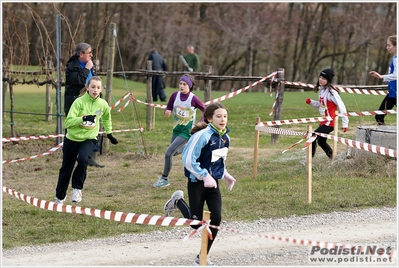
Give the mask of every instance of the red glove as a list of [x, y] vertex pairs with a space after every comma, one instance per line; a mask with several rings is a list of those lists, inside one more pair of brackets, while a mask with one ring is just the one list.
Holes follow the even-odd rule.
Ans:
[[348, 130], [348, 128], [344, 128], [343, 126], [342, 130], [343, 132], [347, 132]]
[[226, 169], [224, 178], [227, 180], [228, 184], [228, 189], [231, 191], [236, 181], [236, 179], [227, 172], [227, 171]]
[[309, 98], [307, 98], [306, 101], [307, 104], [310, 104], [311, 103], [311, 99]]
[[207, 188], [217, 188], [217, 184], [215, 179], [208, 173], [203, 179], [204, 183], [204, 187]]

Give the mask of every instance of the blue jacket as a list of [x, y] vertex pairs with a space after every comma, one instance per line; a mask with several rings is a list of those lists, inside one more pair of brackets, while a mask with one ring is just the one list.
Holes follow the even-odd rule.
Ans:
[[191, 136], [182, 153], [182, 163], [183, 161], [185, 175], [190, 182], [194, 182], [201, 181], [208, 173], [215, 179], [223, 179], [225, 171], [225, 160], [230, 142], [230, 138], [228, 135], [229, 130], [227, 127], [225, 134], [221, 135], [209, 125], [207, 127], [195, 133]]

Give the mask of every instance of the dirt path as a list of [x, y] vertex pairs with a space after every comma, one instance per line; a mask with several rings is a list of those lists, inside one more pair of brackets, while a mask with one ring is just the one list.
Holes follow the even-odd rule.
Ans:
[[[172, 233], [165, 237], [162, 232], [138, 235], [126, 235], [116, 238], [71, 242], [47, 246], [22, 248], [3, 251], [2, 266], [97, 266], [192, 266], [194, 258], [200, 247], [201, 239], [198, 234], [183, 243], [183, 239], [192, 229], [188, 227], [181, 227], [171, 231]], [[236, 233], [221, 229], [209, 256], [217, 265], [230, 266], [320, 266], [322, 264], [308, 261], [310, 247], [251, 235], [258, 233], [243, 231]], [[271, 235], [315, 241], [338, 243], [348, 245], [364, 245], [391, 246], [395, 247], [397, 239], [397, 224], [395, 220], [377, 220], [361, 221], [326, 224], [316, 226], [289, 228], [285, 231], [259, 232], [263, 235]], [[377, 263], [361, 263], [361, 266], [396, 266], [396, 258], [393, 262]], [[257, 229], [257, 224], [261, 230], [262, 228], [258, 221], [250, 227]], [[336, 262], [332, 264], [337, 266]]]

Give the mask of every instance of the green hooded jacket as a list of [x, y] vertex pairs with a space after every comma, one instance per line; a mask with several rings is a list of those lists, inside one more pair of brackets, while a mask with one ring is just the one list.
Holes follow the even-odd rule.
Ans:
[[[99, 97], [93, 99], [87, 91], [85, 94], [79, 97], [73, 102], [68, 114], [65, 120], [65, 127], [67, 128], [67, 132], [66, 137], [70, 140], [80, 142], [91, 139], [96, 139], [99, 131], [100, 125], [100, 120], [101, 118], [106, 134], [112, 133], [112, 128], [111, 115], [110, 108], [107, 102], [103, 99]], [[83, 115], [96, 115], [95, 119], [95, 123], [88, 121], [83, 121]]]

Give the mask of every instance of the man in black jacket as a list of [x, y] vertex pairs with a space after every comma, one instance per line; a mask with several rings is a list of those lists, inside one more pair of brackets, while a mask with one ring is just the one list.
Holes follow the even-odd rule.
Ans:
[[[93, 76], [97, 76], [96, 69], [94, 64], [92, 60], [93, 52], [90, 44], [84, 43], [80, 43], [76, 45], [74, 55], [71, 56], [67, 63], [66, 68], [66, 80], [65, 84], [64, 105], [64, 110], [66, 117], [73, 102], [80, 94], [81, 90], [85, 88], [86, 82]], [[97, 143], [89, 161], [89, 166], [104, 167], [104, 165], [101, 165], [96, 161], [99, 150], [99, 147]]]
[[[162, 76], [160, 75], [154, 75], [152, 78], [152, 95], [153, 101], [158, 101], [158, 96], [161, 101], [165, 102], [167, 98], [164, 89], [165, 88]], [[158, 53], [156, 49], [153, 49], [148, 59], [150, 61], [152, 61], [152, 70], [159, 71], [168, 71], [168, 67], [162, 56]]]

